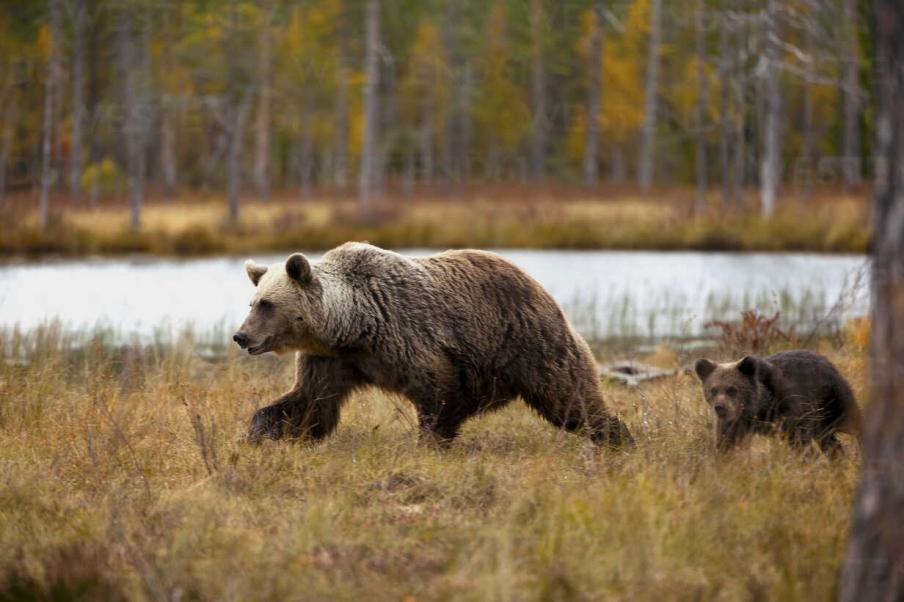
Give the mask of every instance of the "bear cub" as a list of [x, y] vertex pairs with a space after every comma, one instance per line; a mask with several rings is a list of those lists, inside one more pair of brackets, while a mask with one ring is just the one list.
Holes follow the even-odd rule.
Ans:
[[850, 385], [830, 361], [818, 353], [804, 350], [792, 350], [763, 358], [748, 356], [736, 362], [715, 363], [707, 359], [696, 360], [695, 371], [702, 383], [704, 396], [715, 415], [717, 449], [724, 450], [731, 448], [752, 433], [779, 435], [801, 451], [815, 441], [826, 456], [835, 457], [842, 449], [836, 435], [839, 431], [859, 437], [860, 412]]

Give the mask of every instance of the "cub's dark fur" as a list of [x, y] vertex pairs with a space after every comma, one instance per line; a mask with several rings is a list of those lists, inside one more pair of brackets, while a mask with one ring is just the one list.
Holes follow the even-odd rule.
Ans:
[[286, 262], [267, 266], [246, 263], [246, 271], [257, 288], [248, 317], [233, 339], [252, 354], [293, 350], [297, 352], [297, 378], [293, 389], [254, 415], [247, 438], [251, 439], [293, 437], [325, 438], [336, 428], [342, 405], [353, 391], [370, 385], [405, 396], [415, 404], [422, 434], [442, 442], [453, 439], [467, 418], [500, 407], [518, 396], [553, 425], [575, 432], [584, 432], [595, 442], [615, 447], [633, 442], [627, 429], [604, 405], [596, 364], [587, 343], [574, 331], [559, 306], [541, 285], [512, 263], [492, 253], [473, 250], [451, 251], [428, 257], [410, 258], [362, 243], [348, 243], [326, 253], [319, 261], [310, 262], [301, 254], [293, 254]]
[[792, 350], [763, 358], [748, 356], [737, 362], [718, 364], [706, 359], [697, 360], [695, 370], [703, 385], [704, 396], [716, 415], [717, 445], [720, 449], [729, 449], [750, 433], [779, 434], [793, 445], [802, 448], [815, 441], [824, 453], [833, 457], [841, 449], [836, 432], [845, 432], [859, 436], [860, 412], [849, 383], [823, 355], [805, 350]]

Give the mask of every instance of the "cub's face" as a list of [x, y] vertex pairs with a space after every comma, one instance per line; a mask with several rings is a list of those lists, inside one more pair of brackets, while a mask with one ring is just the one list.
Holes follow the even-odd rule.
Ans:
[[749, 356], [737, 362], [718, 364], [706, 359], [699, 359], [695, 365], [695, 371], [702, 382], [704, 397], [719, 421], [729, 423], [737, 420], [746, 414], [753, 412], [757, 394], [756, 378], [757, 368], [757, 359]]
[[279, 353], [290, 350], [316, 351], [318, 346], [312, 333], [312, 324], [317, 318], [314, 297], [317, 287], [308, 260], [300, 254], [294, 254], [283, 264], [275, 264], [271, 266], [261, 266], [249, 260], [245, 265], [246, 273], [257, 288], [251, 300], [249, 314], [232, 339], [251, 354], [256, 355], [271, 351]]

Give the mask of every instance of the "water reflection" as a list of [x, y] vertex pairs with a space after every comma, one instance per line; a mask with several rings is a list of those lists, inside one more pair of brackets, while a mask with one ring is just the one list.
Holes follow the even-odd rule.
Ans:
[[[796, 254], [750, 254], [675, 252], [549, 251], [499, 250], [543, 284], [563, 306], [580, 331], [593, 338], [620, 336], [698, 336], [709, 319], [734, 319], [742, 309], [755, 307], [766, 314], [781, 310], [787, 320], [806, 323], [823, 318], [837, 303], [837, 318], [864, 314], [868, 307], [865, 279], [867, 260], [864, 256]], [[155, 329], [193, 327], [198, 331], [220, 330], [227, 332], [243, 319], [253, 289], [243, 270], [244, 257], [223, 257], [193, 260], [106, 259], [0, 265], [0, 326], [31, 328], [51, 318], [61, 319], [68, 328], [107, 326], [124, 333], [152, 334]], [[255, 257], [265, 263], [280, 261], [284, 256]], [[430, 251], [412, 250], [404, 253], [422, 256]]]

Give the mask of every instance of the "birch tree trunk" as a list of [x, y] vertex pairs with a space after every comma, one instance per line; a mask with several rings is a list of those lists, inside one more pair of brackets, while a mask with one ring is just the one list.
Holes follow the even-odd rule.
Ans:
[[859, 183], [861, 170], [860, 131], [859, 122], [861, 93], [859, 79], [859, 52], [857, 0], [844, 0], [844, 21], [843, 26], [845, 34], [843, 43], [844, 51], [843, 87], [844, 108], [842, 173], [845, 190], [849, 191], [852, 187]]
[[264, 0], [261, 7], [262, 17], [260, 32], [258, 55], [259, 93], [256, 120], [256, 155], [254, 172], [255, 180], [261, 200], [268, 201], [270, 194], [269, 170], [271, 138], [272, 72], [272, 33], [271, 28], [273, 8], [271, 0]]
[[334, 166], [334, 183], [340, 193], [345, 194], [348, 190], [348, 147], [349, 125], [349, 91], [347, 62], [349, 58], [346, 40], [347, 18], [345, 3], [341, 3], [341, 9], [339, 19], [338, 38], [339, 55], [336, 74], [337, 82], [336, 119], [334, 150], [335, 155]]
[[431, 183], [433, 178], [434, 172], [433, 131], [431, 117], [433, 110], [428, 100], [425, 97], [422, 109], [422, 123], [418, 133], [418, 137], [420, 153], [420, 179], [424, 182]]
[[[159, 161], [160, 173], [162, 177], [164, 194], [167, 199], [171, 199], [176, 191], [178, 175], [178, 169], [176, 147], [177, 142], [176, 131], [179, 96], [173, 94], [172, 86], [164, 85], [160, 95], [159, 152]], [[174, 66], [172, 47], [179, 32], [173, 16], [174, 9], [169, 0], [165, 0], [162, 4], [161, 10], [162, 18], [161, 26], [162, 46], [160, 56], [161, 68], [164, 73], [168, 73]]]
[[597, 185], [598, 174], [599, 115], [600, 111], [602, 90], [601, 74], [602, 70], [603, 32], [605, 4], [604, 0], [597, 0], [594, 4], [594, 17], [591, 38], [588, 72], [587, 121], [583, 166], [584, 183], [587, 188], [592, 188]]
[[[127, 182], [130, 212], [130, 228], [136, 231], [140, 229], [146, 171], [145, 130], [148, 117], [144, 100], [144, 83], [141, 78], [149, 68], [146, 56], [139, 58], [140, 49], [147, 51], [146, 45], [139, 46], [136, 37], [134, 18], [146, 18], [146, 14], [140, 13], [137, 6], [123, 5], [118, 16], [119, 20], [117, 33], [122, 76], [125, 115], [124, 132], [127, 160]], [[146, 20], [143, 29], [146, 39], [148, 26]]]
[[773, 216], [779, 177], [779, 161], [780, 149], [779, 140], [780, 96], [778, 77], [778, 21], [777, 0], [767, 0], [766, 17], [765, 63], [765, 110], [760, 184], [762, 214], [766, 217]]
[[81, 177], [83, 169], [82, 160], [82, 137], [84, 117], [84, 82], [85, 26], [86, 0], [74, 0], [72, 16], [73, 34], [73, 78], [72, 82], [73, 92], [71, 150], [70, 173], [69, 180], [71, 201], [79, 201], [81, 194]]
[[176, 143], [175, 118], [171, 97], [164, 95], [161, 102], [160, 141], [160, 162], [164, 185], [165, 195], [170, 198], [175, 194], [178, 174], [175, 150]]
[[244, 91], [241, 99], [238, 103], [229, 108], [230, 116], [228, 157], [227, 162], [227, 197], [229, 209], [229, 218], [232, 223], [237, 223], [239, 217], [242, 168], [242, 155], [245, 127], [253, 99], [253, 91], [250, 87]]
[[379, 159], [377, 155], [378, 144], [377, 139], [378, 134], [379, 104], [378, 94], [379, 86], [379, 63], [380, 39], [379, 34], [380, 0], [367, 0], [366, 9], [365, 72], [364, 97], [364, 126], [359, 181], [359, 209], [363, 219], [372, 219], [373, 215], [372, 198], [376, 167]]
[[[809, 201], [813, 195], [813, 173], [815, 166], [813, 120], [813, 82], [816, 64], [816, 47], [813, 32], [814, 23], [810, 23], [805, 26], [804, 34], [806, 51], [809, 59], [805, 66], [804, 79], [803, 115], [802, 132], [803, 139], [802, 158], [804, 164], [803, 177], [803, 186], [804, 198]], [[811, 19], [815, 18], [814, 10], [817, 6], [811, 6]]]
[[721, 0], [719, 22], [719, 52], [718, 65], [720, 86], [719, 107], [719, 141], [721, 197], [723, 206], [728, 205], [731, 197], [732, 181], [732, 164], [730, 160], [730, 135], [729, 104], [731, 83], [730, 72], [730, 60], [728, 39], [729, 29], [729, 17], [728, 10], [731, 4], [730, 0]]
[[652, 184], [655, 164], [655, 137], [657, 121], [657, 103], [661, 37], [661, 6], [662, 0], [651, 0], [650, 33], [647, 62], [645, 87], [644, 118], [642, 133], [640, 161], [638, 172], [638, 182], [642, 194], [647, 195]]
[[544, 58], [544, 48], [545, 26], [542, 0], [531, 0], [530, 7], [531, 53], [531, 91], [533, 114], [531, 137], [531, 174], [534, 179], [541, 181], [545, 178], [547, 133], [546, 98], [546, 84]]
[[299, 144], [300, 148], [299, 153], [300, 196], [302, 200], [306, 200], [310, 198], [312, 190], [312, 184], [314, 172], [314, 142], [312, 133], [313, 119], [313, 112], [311, 106], [311, 100], [307, 99], [303, 103], [301, 108], [302, 128]]
[[706, 55], [705, 48], [705, 7], [704, 0], [698, 0], [695, 12], [695, 38], [697, 58], [697, 73], [698, 83], [696, 113], [696, 171], [697, 187], [696, 206], [698, 214], [704, 212], [706, 207], [707, 173], [706, 156], [706, 132], [707, 86], [705, 68]]
[[443, 192], [447, 194], [451, 191], [453, 181], [454, 145], [454, 126], [457, 116], [457, 99], [458, 93], [457, 86], [461, 63], [457, 33], [460, 28], [456, 0], [446, 0], [443, 21], [441, 31], [441, 37], [447, 62], [445, 73], [441, 74], [453, 92], [444, 112], [438, 133], [439, 167], [443, 185]]
[[878, 81], [877, 154], [873, 217], [875, 237], [873, 246], [870, 369], [871, 374], [870, 403], [866, 411], [861, 472], [851, 532], [841, 576], [840, 597], [841, 602], [878, 602], [904, 599], [904, 523], [901, 518], [904, 507], [904, 5], [898, 0], [876, 0], [878, 36]]
[[55, 97], [57, 93], [59, 37], [61, 29], [60, 24], [60, 11], [59, 0], [48, 0], [48, 9], [51, 26], [48, 53], [45, 85], [42, 148], [41, 187], [39, 201], [39, 224], [42, 231], [47, 228], [49, 213], [49, 193], [52, 182], [52, 137], [55, 121], [54, 117]]
[[[734, 103], [737, 113], [733, 124], [734, 128], [733, 161], [734, 160], [732, 198], [736, 206], [740, 206], [744, 203], [744, 199], [748, 178], [748, 171], [747, 108], [748, 84], [747, 75], [744, 71], [746, 63], [746, 52], [749, 42], [750, 29], [749, 22], [739, 15], [739, 21], [735, 23], [736, 31], [734, 37], [736, 41], [733, 54], [735, 58], [733, 71], [736, 72], [732, 87], [734, 98]], [[733, 8], [740, 11], [744, 5], [742, 0], [730, 0]]]
[[456, 153], [458, 157], [456, 162], [461, 180], [466, 183], [470, 181], [472, 165], [470, 153], [473, 135], [473, 113], [471, 108], [474, 86], [474, 76], [471, 62], [465, 62], [462, 72], [462, 80], [460, 88], [459, 109], [459, 131], [457, 149]]

